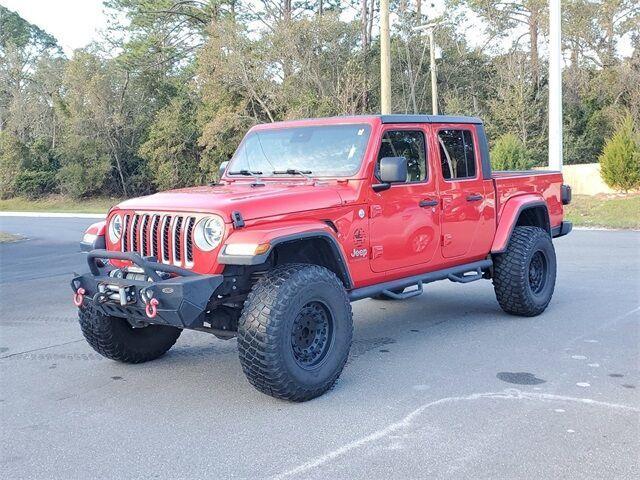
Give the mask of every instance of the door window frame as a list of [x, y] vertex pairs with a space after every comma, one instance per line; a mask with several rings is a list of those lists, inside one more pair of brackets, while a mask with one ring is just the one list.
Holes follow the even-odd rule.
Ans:
[[[467, 124], [452, 124], [448, 126], [444, 126], [440, 125], [436, 130], [434, 139], [438, 149], [439, 173], [441, 180], [448, 183], [459, 182], [476, 181], [480, 179], [480, 173], [482, 170], [482, 166], [480, 162], [479, 147], [475, 128], [471, 127]], [[442, 167], [442, 161], [440, 149], [440, 140], [439, 133], [446, 130], [465, 130], [470, 132], [471, 134], [474, 145], [473, 145], [475, 169], [475, 175], [472, 177], [452, 178], [448, 179], [444, 178]]]
[[429, 146], [429, 133], [423, 124], [410, 124], [406, 125], [391, 125], [383, 127], [380, 132], [377, 142], [377, 148], [375, 152], [375, 161], [373, 171], [373, 177], [372, 181], [379, 184], [381, 181], [378, 177], [378, 162], [380, 151], [385, 133], [392, 131], [403, 131], [418, 132], [423, 135], [425, 154], [425, 170], [426, 178], [422, 180], [398, 183], [391, 183], [390, 188], [401, 187], [427, 185], [433, 181], [434, 176], [430, 168], [430, 153], [432, 149]]

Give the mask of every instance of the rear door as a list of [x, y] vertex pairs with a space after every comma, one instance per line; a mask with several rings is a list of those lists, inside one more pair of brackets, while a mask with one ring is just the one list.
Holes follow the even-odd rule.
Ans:
[[441, 214], [442, 232], [442, 255], [446, 258], [481, 255], [486, 243], [481, 229], [485, 227], [491, 232], [493, 228], [487, 221], [493, 222], [492, 204], [493, 200], [493, 187], [490, 180], [485, 181], [482, 177], [481, 156], [476, 130], [472, 124], [452, 124], [450, 125], [437, 125], [434, 130], [440, 164], [439, 189], [442, 206]]
[[387, 190], [376, 193], [372, 191], [370, 203], [370, 243], [371, 247], [370, 262], [373, 271], [380, 272], [409, 267], [429, 262], [437, 251], [440, 235], [436, 176], [428, 169], [427, 132], [421, 125], [414, 124], [406, 126], [387, 125], [382, 132], [377, 160], [379, 166], [380, 158], [403, 156], [408, 160], [408, 174], [406, 182], [394, 184]]

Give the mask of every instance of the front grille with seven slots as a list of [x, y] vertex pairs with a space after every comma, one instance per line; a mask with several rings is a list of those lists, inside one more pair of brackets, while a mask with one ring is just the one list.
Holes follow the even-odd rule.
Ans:
[[193, 267], [193, 233], [197, 218], [190, 216], [159, 214], [128, 214], [123, 216], [123, 237], [121, 243], [122, 251], [127, 252], [131, 251], [136, 252], [146, 257], [151, 256], [162, 262], [187, 267]]

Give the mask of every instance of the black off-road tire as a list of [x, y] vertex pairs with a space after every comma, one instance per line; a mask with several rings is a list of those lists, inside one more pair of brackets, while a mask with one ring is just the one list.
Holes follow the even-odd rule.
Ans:
[[158, 358], [166, 353], [175, 343], [183, 330], [177, 328], [159, 325], [150, 325], [140, 328], [133, 328], [125, 318], [106, 316], [99, 311], [88, 301], [79, 311], [79, 323], [83, 334], [90, 346], [98, 353], [107, 358], [121, 362], [134, 364], [146, 362]]
[[[240, 362], [247, 379], [259, 391], [277, 398], [301, 402], [320, 396], [332, 387], [341, 373], [346, 362], [351, 344], [353, 331], [351, 306], [344, 286], [334, 273], [320, 266], [305, 264], [288, 264], [277, 267], [258, 280], [247, 297], [238, 325], [238, 345]], [[314, 339], [310, 346], [299, 346], [298, 337], [302, 341], [303, 324], [310, 321], [314, 322], [306, 331], [306, 338]], [[326, 321], [327, 328], [320, 327]], [[317, 354], [318, 360], [311, 361]]]
[[[384, 294], [379, 294], [371, 297], [371, 298], [375, 300], [387, 301], [396, 300], [398, 300]], [[403, 292], [404, 292], [405, 288], [401, 288], [397, 289], [390, 290], [394, 293], [399, 294]]]
[[548, 305], [554, 292], [557, 268], [555, 250], [550, 236], [543, 228], [529, 226], [516, 226], [513, 232], [505, 252], [494, 256], [494, 264], [493, 281], [496, 297], [502, 309], [510, 314], [529, 317], [538, 315], [544, 311]]

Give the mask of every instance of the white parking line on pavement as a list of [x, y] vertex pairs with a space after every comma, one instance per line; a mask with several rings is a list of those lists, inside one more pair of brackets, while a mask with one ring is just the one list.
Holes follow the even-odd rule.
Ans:
[[71, 212], [67, 213], [35, 212], [24, 212], [4, 211], [0, 211], [0, 217], [33, 217], [56, 218], [89, 218], [104, 219], [107, 214], [76, 213]]
[[442, 404], [486, 399], [493, 400], [519, 400], [542, 401], [565, 403], [574, 403], [631, 412], [640, 413], [640, 409], [632, 406], [596, 400], [588, 398], [583, 398], [543, 393], [527, 392], [516, 389], [507, 389], [501, 392], [476, 393], [466, 396], [446, 397], [424, 404], [408, 414], [404, 418], [366, 436], [355, 440], [305, 463], [272, 477], [271, 480], [281, 480], [294, 476], [298, 477], [354, 450], [384, 438], [397, 431], [411, 427], [416, 418], [430, 408]]

